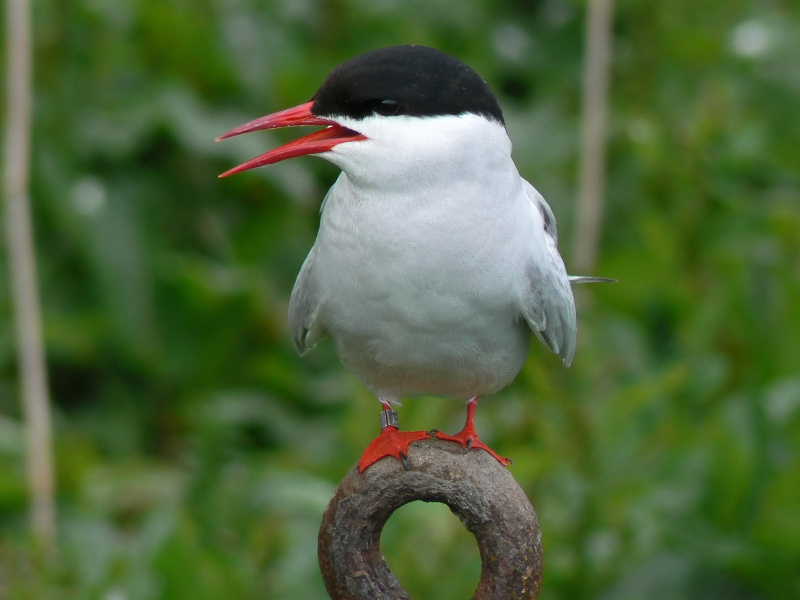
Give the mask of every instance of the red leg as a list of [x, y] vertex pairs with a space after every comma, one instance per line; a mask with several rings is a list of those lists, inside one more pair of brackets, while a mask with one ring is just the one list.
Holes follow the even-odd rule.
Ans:
[[388, 402], [382, 401], [383, 408], [382, 419], [382, 429], [380, 435], [373, 440], [363, 454], [358, 464], [358, 469], [361, 474], [371, 465], [389, 455], [405, 462], [409, 447], [413, 442], [431, 437], [428, 431], [400, 431], [397, 422], [397, 414]]
[[458, 443], [467, 448], [484, 450], [505, 466], [511, 465], [511, 460], [500, 455], [484, 443], [480, 438], [476, 430], [474, 421], [477, 409], [478, 401], [478, 397], [472, 397], [467, 404], [467, 416], [465, 426], [460, 432], [455, 435], [449, 435], [439, 432], [436, 433], [436, 437], [443, 440], [453, 441]]

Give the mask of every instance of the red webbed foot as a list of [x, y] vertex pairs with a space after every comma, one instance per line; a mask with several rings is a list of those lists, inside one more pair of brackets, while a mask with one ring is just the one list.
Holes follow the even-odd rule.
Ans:
[[503, 465], [507, 466], [512, 463], [511, 459], [501, 456], [495, 451], [483, 442], [475, 432], [470, 432], [465, 429], [455, 435], [450, 435], [439, 432], [436, 433], [436, 438], [449, 441], [460, 443], [463, 447], [473, 449], [481, 449], [487, 452]]
[[390, 425], [383, 428], [380, 435], [372, 441], [363, 454], [358, 464], [358, 469], [361, 474], [370, 466], [376, 462], [388, 456], [394, 457], [405, 463], [410, 445], [416, 441], [431, 438], [428, 431], [401, 431], [395, 426]]
[[500, 455], [481, 440], [476, 430], [474, 421], [478, 402], [478, 397], [470, 399], [467, 405], [467, 419], [464, 428], [458, 433], [454, 435], [450, 435], [440, 432], [436, 432], [435, 437], [442, 440], [451, 441], [461, 444], [463, 447], [473, 449], [482, 449], [488, 453], [504, 466], [510, 465], [512, 461], [509, 459]]

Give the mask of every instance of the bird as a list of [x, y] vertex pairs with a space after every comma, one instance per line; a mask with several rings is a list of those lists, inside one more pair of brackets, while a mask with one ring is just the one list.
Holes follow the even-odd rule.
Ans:
[[[542, 195], [518, 173], [501, 106], [484, 78], [458, 58], [425, 45], [400, 45], [371, 50], [336, 66], [309, 101], [247, 122], [218, 137], [217, 141], [260, 130], [299, 126], [322, 126], [317, 131], [262, 154], [219, 175], [223, 177], [295, 157], [314, 154], [340, 168], [340, 174], [322, 201], [318, 235], [300, 270], [290, 297], [288, 320], [295, 347], [303, 355], [323, 337], [331, 336], [343, 365], [360, 377], [381, 403], [381, 430], [357, 463], [360, 473], [388, 455], [406, 463], [410, 444], [433, 436], [487, 452], [504, 466], [511, 463], [481, 440], [474, 425], [479, 399], [509, 386], [524, 365], [533, 334], [569, 367], [576, 351], [577, 316], [571, 284], [609, 280], [597, 277], [568, 276], [559, 249], [556, 216]], [[404, 396], [439, 395], [468, 401], [465, 427], [453, 436], [439, 431], [401, 431], [396, 410]]]

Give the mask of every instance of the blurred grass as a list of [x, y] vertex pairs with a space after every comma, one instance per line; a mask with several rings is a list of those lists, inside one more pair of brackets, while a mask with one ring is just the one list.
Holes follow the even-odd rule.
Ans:
[[[279, 132], [214, 145], [213, 136], [246, 119], [307, 100], [330, 68], [356, 53], [393, 43], [422, 42], [453, 53], [477, 68], [500, 94], [521, 172], [550, 200], [562, 226], [562, 252], [571, 248], [577, 153], [584, 5], [566, 0], [470, 3], [252, 0], [42, 2], [36, 4], [36, 118], [33, 193], [56, 422], [61, 554], [58, 563], [42, 566], [28, 540], [11, 317], [5, 278], [0, 278], [0, 549], [0, 597], [35, 599], [325, 598], [316, 563], [316, 529], [334, 487], [378, 428], [375, 400], [341, 368], [329, 343], [302, 360], [290, 348], [285, 313], [291, 284], [316, 231], [319, 203], [337, 171], [322, 161], [300, 159], [220, 182], [214, 175], [286, 138]], [[480, 427], [498, 451], [514, 458], [513, 472], [535, 502], [543, 525], [546, 553], [544, 599], [792, 598], [800, 596], [800, 458], [800, 166], [798, 117], [800, 12], [787, 3], [693, 2], [648, 3], [630, 0], [617, 3], [607, 219], [598, 274], [617, 277], [619, 285], [593, 287], [582, 309], [579, 357], [569, 371], [537, 345], [516, 384], [482, 407]], [[382, 538], [388, 559], [416, 598], [463, 599], [478, 580], [477, 548], [445, 508], [413, 503], [394, 516]], [[443, 399], [410, 399], [401, 414], [405, 427], [457, 429], [464, 417], [461, 404]]]

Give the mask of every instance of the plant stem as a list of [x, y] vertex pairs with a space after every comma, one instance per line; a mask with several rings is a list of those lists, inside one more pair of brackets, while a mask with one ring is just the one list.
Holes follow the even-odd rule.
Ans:
[[53, 549], [56, 529], [54, 499], [51, 428], [46, 365], [43, 351], [41, 313], [37, 284], [36, 265], [29, 205], [29, 168], [32, 102], [32, 71], [30, 9], [29, 0], [7, 0], [6, 5], [6, 126], [4, 144], [5, 168], [4, 187], [6, 232], [9, 257], [9, 265], [18, 349], [18, 368], [26, 434], [26, 469], [31, 501], [31, 526], [35, 541], [47, 554]]
[[573, 262], [577, 273], [590, 273], [595, 266], [603, 219], [605, 182], [605, 154], [607, 123], [607, 103], [612, 33], [613, 0], [589, 0], [585, 51], [582, 137], [580, 175], [580, 192], [577, 211]]

